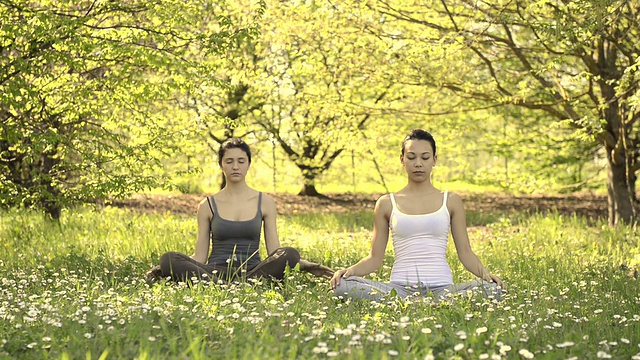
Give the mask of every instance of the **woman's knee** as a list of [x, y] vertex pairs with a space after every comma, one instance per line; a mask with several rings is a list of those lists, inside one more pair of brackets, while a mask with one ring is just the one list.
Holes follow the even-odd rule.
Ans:
[[287, 265], [291, 268], [295, 267], [299, 262], [300, 260], [300, 255], [297, 249], [296, 249], [292, 247], [282, 247], [277, 250], [276, 251], [280, 253], [279, 255], [282, 259], [286, 261]]
[[486, 283], [484, 286], [485, 292], [485, 296], [490, 298], [494, 298], [499, 301], [503, 300], [502, 299], [502, 289], [495, 283]]
[[165, 252], [160, 258], [160, 268], [162, 272], [165, 276], [167, 276], [171, 274], [173, 270], [175, 260], [183, 256], [183, 254], [176, 252]]
[[350, 290], [352, 287], [349, 283], [350, 279], [343, 279], [345, 278], [341, 279], [340, 283], [335, 286], [333, 290], [335, 296], [340, 297], [346, 297], [350, 295]]
[[349, 298], [362, 299], [366, 299], [373, 300], [379, 297], [382, 294], [378, 294], [374, 288], [362, 282], [362, 278], [358, 277], [351, 277], [346, 279], [342, 278], [339, 284], [335, 287], [333, 291], [335, 296], [340, 297], [344, 299]]

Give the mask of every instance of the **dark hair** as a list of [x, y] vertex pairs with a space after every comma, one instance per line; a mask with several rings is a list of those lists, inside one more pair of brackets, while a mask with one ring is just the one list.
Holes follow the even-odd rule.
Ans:
[[436, 145], [435, 140], [432, 135], [428, 132], [424, 130], [420, 129], [414, 129], [405, 137], [402, 143], [402, 151], [401, 155], [404, 156], [406, 143], [410, 140], [423, 140], [428, 141], [432, 145], [434, 156], [436, 155]]
[[221, 167], [222, 165], [222, 160], [227, 150], [234, 148], [238, 148], [244, 151], [247, 155], [249, 164], [251, 163], [251, 152], [250, 148], [242, 139], [233, 137], [225, 141], [220, 147], [218, 154], [218, 162]]

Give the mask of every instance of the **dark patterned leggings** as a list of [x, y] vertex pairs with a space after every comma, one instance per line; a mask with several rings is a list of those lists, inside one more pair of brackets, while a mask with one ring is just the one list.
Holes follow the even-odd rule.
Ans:
[[164, 277], [170, 276], [174, 281], [186, 281], [195, 277], [201, 280], [208, 280], [216, 282], [227, 282], [237, 280], [262, 277], [280, 280], [284, 278], [286, 266], [292, 268], [296, 266], [300, 259], [299, 253], [295, 248], [289, 247], [282, 247], [277, 249], [265, 259], [253, 267], [247, 268], [229, 267], [225, 265], [217, 265], [203, 264], [193, 259], [189, 256], [178, 252], [168, 252], [162, 255], [160, 259], [160, 268]]

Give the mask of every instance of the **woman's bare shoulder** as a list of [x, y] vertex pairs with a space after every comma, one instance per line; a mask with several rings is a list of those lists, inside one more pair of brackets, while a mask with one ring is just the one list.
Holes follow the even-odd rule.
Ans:
[[272, 213], [277, 214], [277, 207], [276, 203], [274, 199], [271, 195], [264, 193], [262, 193], [262, 203], [261, 207], [262, 207], [263, 214], [267, 214]]
[[263, 202], [267, 202], [274, 203], [275, 205], [275, 200], [272, 195], [268, 194], [269, 193], [262, 192], [262, 196]]
[[391, 198], [389, 194], [385, 194], [385, 195], [380, 196], [376, 202], [375, 207], [375, 212], [381, 212], [385, 213], [390, 212], [391, 206], [392, 208], [391, 202]]
[[390, 203], [390, 194], [383, 194], [377, 199], [376, 204], [377, 205], [379, 204]]
[[210, 202], [209, 198], [213, 196], [207, 196], [200, 201], [197, 208], [197, 212], [200, 213], [207, 213], [211, 214], [212, 213], [212, 209], [210, 206]]
[[450, 211], [463, 210], [464, 212], [464, 206], [462, 197], [456, 193], [452, 192], [448, 192], [447, 195], [447, 205]]
[[457, 203], [461, 203], [463, 202], [462, 197], [458, 194], [454, 192], [448, 191], [447, 194], [448, 201], [456, 202]]

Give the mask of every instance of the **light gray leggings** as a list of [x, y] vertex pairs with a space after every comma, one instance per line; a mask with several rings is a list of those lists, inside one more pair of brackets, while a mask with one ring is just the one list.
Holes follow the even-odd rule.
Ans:
[[378, 301], [387, 296], [394, 290], [396, 291], [396, 296], [404, 298], [412, 296], [421, 297], [433, 295], [436, 300], [441, 300], [449, 294], [468, 293], [466, 292], [479, 293], [486, 297], [492, 296], [498, 300], [501, 300], [502, 291], [498, 288], [496, 284], [481, 280], [477, 280], [458, 284], [435, 286], [430, 287], [425, 285], [407, 285], [403, 283], [395, 282], [381, 282], [353, 276], [346, 279], [342, 278], [339, 285], [334, 290], [335, 295], [340, 297], [347, 298], [371, 300]]

